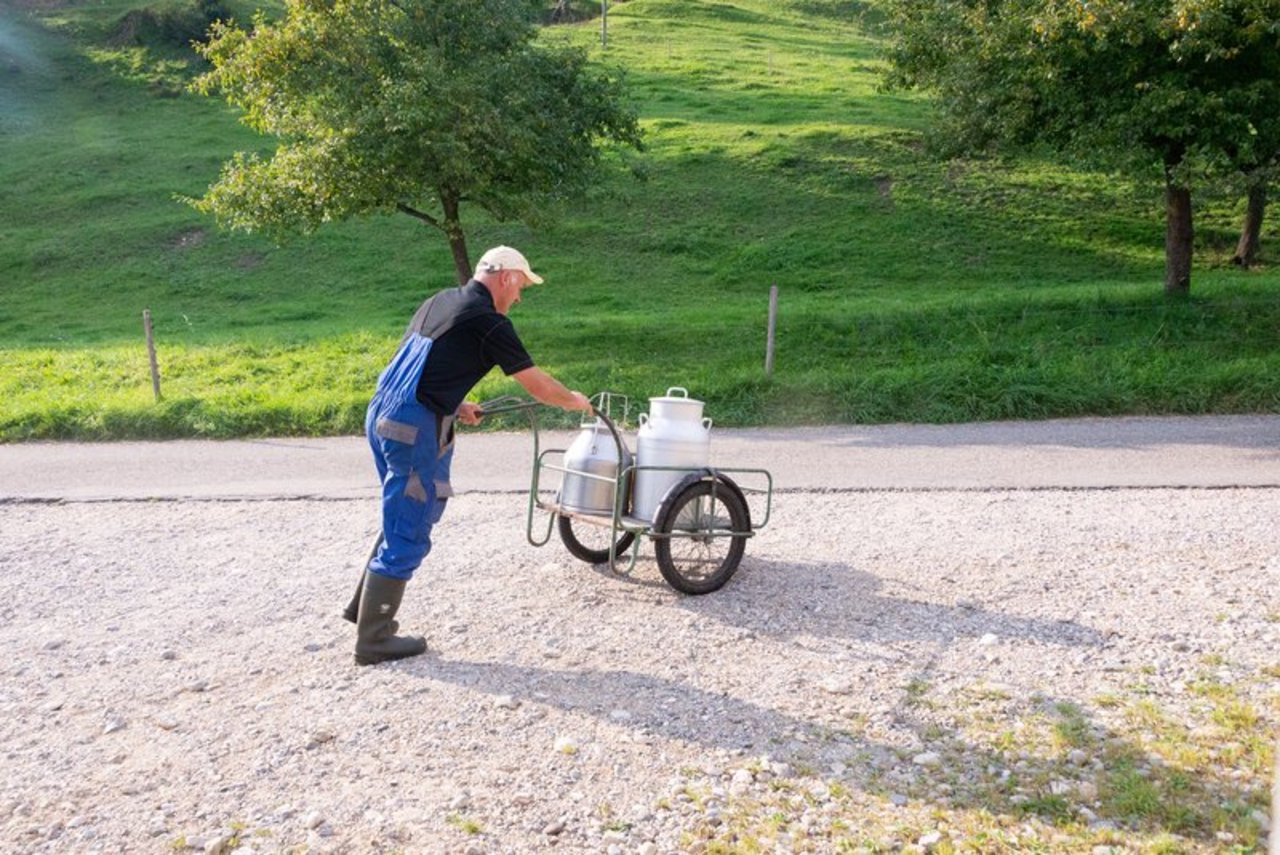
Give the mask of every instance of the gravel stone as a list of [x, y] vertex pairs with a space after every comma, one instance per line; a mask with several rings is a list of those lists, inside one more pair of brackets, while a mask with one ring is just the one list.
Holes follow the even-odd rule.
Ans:
[[[729, 586], [705, 597], [682, 596], [665, 585], [647, 549], [630, 577], [583, 565], [553, 542], [539, 551], [526, 542], [523, 492], [459, 493], [397, 618], [405, 631], [428, 636], [429, 655], [365, 669], [351, 663], [354, 629], [340, 617], [378, 521], [375, 499], [0, 503], [0, 604], [11, 604], [0, 621], [0, 758], [0, 837], [19, 853], [167, 851], [184, 836], [191, 852], [233, 840], [257, 853], [489, 852], [680, 853], [697, 850], [699, 829], [731, 833], [746, 805], [787, 815], [790, 837], [770, 841], [776, 851], [801, 850], [854, 806], [868, 846], [911, 851], [961, 839], [931, 813], [946, 804], [970, 812], [973, 787], [1011, 779], [1051, 783], [1083, 825], [1122, 839], [1096, 802], [1109, 746], [1132, 751], [1137, 740], [1117, 734], [1124, 714], [1095, 702], [1135, 686], [1179, 722], [1203, 701], [1192, 688], [1204, 670], [1230, 682], [1239, 699], [1265, 711], [1280, 630], [1272, 617], [1280, 567], [1274, 548], [1280, 490], [1135, 488], [1119, 490], [783, 491]], [[1015, 712], [1050, 722], [1064, 703], [1080, 709], [1092, 734], [1086, 747], [1055, 755], [1050, 775], [1042, 752], [994, 752], [968, 739], [956, 720], [1004, 723]], [[1202, 723], [1188, 737], [1226, 752], [1229, 735]], [[1049, 852], [1056, 829], [1041, 824], [1028, 833]], [[44, 581], [36, 589], [21, 584], [37, 566]], [[914, 680], [922, 692], [904, 700], [903, 686]]]

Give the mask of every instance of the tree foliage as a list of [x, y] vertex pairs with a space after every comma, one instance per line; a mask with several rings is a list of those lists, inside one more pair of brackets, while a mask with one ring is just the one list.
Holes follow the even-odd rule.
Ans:
[[579, 193], [590, 180], [603, 141], [639, 147], [639, 129], [619, 79], [589, 65], [583, 51], [537, 44], [533, 4], [522, 0], [289, 0], [282, 20], [271, 24], [259, 13], [248, 30], [233, 23], [217, 23], [200, 51], [213, 67], [193, 84], [203, 94], [219, 93], [242, 110], [245, 124], [280, 141], [271, 158], [237, 152], [203, 198], [191, 202], [229, 227], [280, 234], [311, 231], [326, 222], [378, 211], [402, 211], [440, 230], [448, 237], [460, 281], [471, 273], [459, 211], [464, 202], [479, 205], [500, 220], [528, 219], [549, 204]]
[[[943, 135], [960, 149], [1003, 148], [1040, 144], [1134, 170], [1163, 167], [1170, 212], [1168, 250], [1184, 253], [1189, 276], [1190, 238], [1189, 192], [1196, 174], [1265, 169], [1280, 156], [1280, 0], [889, 0], [894, 37], [890, 52], [889, 85], [926, 88], [938, 94]], [[1177, 271], [1167, 267], [1166, 289], [1177, 292], [1190, 286]], [[1179, 194], [1186, 194], [1186, 223], [1174, 223]]]

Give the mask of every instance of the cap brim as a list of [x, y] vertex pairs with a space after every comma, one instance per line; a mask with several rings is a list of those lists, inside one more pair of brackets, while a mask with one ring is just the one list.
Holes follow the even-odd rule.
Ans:
[[534, 284], [541, 284], [544, 282], [543, 278], [530, 270], [525, 270], [525, 274], [530, 280]]

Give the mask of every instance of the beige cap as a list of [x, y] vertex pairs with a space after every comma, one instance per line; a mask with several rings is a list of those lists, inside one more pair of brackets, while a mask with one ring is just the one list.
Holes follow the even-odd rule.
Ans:
[[503, 270], [517, 270], [523, 272], [534, 284], [540, 284], [545, 280], [532, 271], [526, 258], [519, 251], [507, 246], [497, 246], [486, 251], [477, 264], [477, 269], [487, 272], [493, 272]]

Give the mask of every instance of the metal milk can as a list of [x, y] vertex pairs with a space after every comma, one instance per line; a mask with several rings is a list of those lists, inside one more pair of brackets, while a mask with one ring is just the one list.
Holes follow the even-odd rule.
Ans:
[[[640, 415], [637, 445], [637, 466], [633, 501], [632, 516], [652, 523], [659, 505], [668, 491], [691, 471], [706, 467], [709, 461], [711, 419], [702, 417], [704, 402], [689, 398], [687, 389], [680, 387], [668, 388], [666, 396], [650, 398], [650, 413]], [[642, 467], [672, 467], [651, 470]]]
[[[615, 482], [619, 472], [632, 467], [633, 457], [624, 440], [622, 447], [622, 460], [619, 466], [619, 451], [613, 435], [598, 417], [593, 423], [584, 424], [578, 435], [565, 453], [564, 464], [569, 471], [564, 474], [560, 495], [560, 505], [564, 510], [591, 514], [612, 515], [615, 502]], [[622, 496], [627, 496], [628, 484], [622, 485]], [[587, 475], [602, 476], [595, 479]]]

